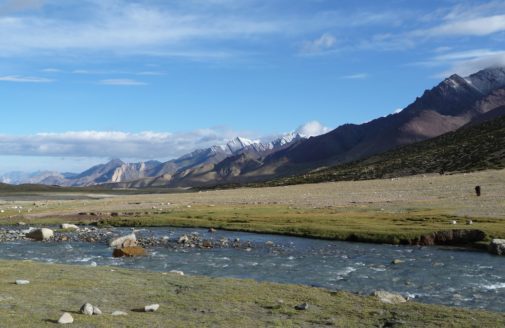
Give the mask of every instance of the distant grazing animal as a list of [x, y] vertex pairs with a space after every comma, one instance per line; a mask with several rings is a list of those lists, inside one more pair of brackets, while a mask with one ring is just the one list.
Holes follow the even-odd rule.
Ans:
[[481, 194], [481, 188], [480, 186], [476, 186], [475, 189], [476, 196], [480, 196]]

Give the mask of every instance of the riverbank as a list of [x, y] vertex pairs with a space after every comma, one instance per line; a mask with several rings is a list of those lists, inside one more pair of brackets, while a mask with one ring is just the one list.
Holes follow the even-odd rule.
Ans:
[[[70, 312], [75, 320], [73, 327], [137, 327], [141, 326], [164, 327], [169, 323], [171, 327], [236, 326], [246, 327], [273, 326], [285, 327], [302, 326], [375, 327], [471, 327], [478, 326], [496, 327], [505, 325], [505, 314], [423, 304], [412, 302], [395, 305], [383, 304], [373, 297], [364, 297], [345, 292], [333, 292], [323, 289], [294, 285], [289, 285], [230, 279], [198, 277], [106, 267], [89, 267], [16, 261], [0, 261], [0, 316], [5, 327], [51, 327], [63, 312]], [[77, 313], [81, 305], [87, 302], [98, 305], [104, 314], [100, 316], [85, 316]], [[160, 309], [153, 313], [131, 311], [153, 303], [160, 303]], [[16, 279], [30, 279], [30, 285], [14, 285]], [[305, 302], [309, 304], [308, 310], [295, 310], [295, 306]], [[112, 312], [118, 310], [128, 312], [127, 316], [110, 316]]]
[[[47, 194], [48, 200], [42, 200], [45, 194], [38, 194], [38, 201], [21, 197], [0, 201], [0, 224], [11, 225], [23, 221], [30, 225], [57, 224], [66, 222], [104, 226], [131, 226], [135, 227], [162, 226], [212, 228], [263, 233], [272, 233], [315, 238], [397, 244], [426, 244], [434, 233], [456, 230], [478, 230], [485, 233], [484, 243], [493, 238], [505, 238], [505, 204], [502, 197], [505, 192], [505, 170], [443, 176], [436, 175], [365, 181], [326, 183], [309, 185], [267, 188], [251, 188], [172, 194], [126, 195], [108, 195], [95, 199], [67, 199], [64, 194]], [[482, 194], [478, 198], [473, 190], [476, 185], [481, 186]]]

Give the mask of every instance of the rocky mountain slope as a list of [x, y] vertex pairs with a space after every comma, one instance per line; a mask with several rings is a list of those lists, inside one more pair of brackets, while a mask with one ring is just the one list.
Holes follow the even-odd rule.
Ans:
[[480, 124], [472, 124], [432, 139], [408, 145], [355, 162], [347, 163], [324, 169], [316, 170], [300, 175], [277, 179], [257, 185], [268, 186], [350, 180], [359, 180], [397, 177], [417, 174], [466, 172], [490, 169], [505, 169], [505, 106], [495, 109], [502, 115]]

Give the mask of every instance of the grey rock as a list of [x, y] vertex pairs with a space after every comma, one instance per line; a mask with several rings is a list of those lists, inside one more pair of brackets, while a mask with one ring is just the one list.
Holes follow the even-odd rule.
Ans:
[[82, 305], [80, 309], [80, 313], [84, 314], [85, 315], [93, 315], [93, 305], [90, 304], [90, 303], [86, 303]]
[[72, 230], [79, 230], [79, 227], [77, 225], [73, 224], [70, 224], [64, 223], [62, 224], [61, 225], [61, 229]]
[[497, 255], [505, 255], [505, 239], [493, 239], [490, 243], [488, 247], [490, 252]]
[[150, 304], [152, 305], [148, 305], [144, 307], [144, 311], [147, 312], [154, 312], [158, 310], [159, 308], [159, 304]]
[[31, 231], [26, 234], [26, 237], [29, 238], [40, 241], [48, 240], [54, 236], [54, 234], [53, 230], [46, 228], [41, 228], [39, 229], [35, 229]]
[[58, 323], [61, 324], [68, 324], [73, 323], [74, 320], [71, 314], [67, 312], [66, 312], [59, 318]]
[[377, 297], [382, 303], [391, 304], [396, 304], [408, 302], [407, 301], [402, 295], [388, 292], [386, 291], [381, 290], [377, 291], [374, 291], [371, 295]]
[[93, 314], [96, 315], [101, 315], [102, 313], [102, 312], [97, 306], [93, 306]]
[[309, 306], [309, 304], [305, 302], [305, 303], [300, 304], [295, 306], [295, 309], [298, 310], [308, 310]]
[[109, 246], [112, 247], [119, 248], [124, 247], [123, 245], [124, 243], [129, 241], [129, 243], [136, 243], [137, 240], [135, 235], [136, 234], [132, 233], [128, 235], [127, 235], [114, 239], [110, 241]]
[[115, 316], [120, 316], [127, 315], [127, 313], [123, 311], [115, 311], [110, 315]]

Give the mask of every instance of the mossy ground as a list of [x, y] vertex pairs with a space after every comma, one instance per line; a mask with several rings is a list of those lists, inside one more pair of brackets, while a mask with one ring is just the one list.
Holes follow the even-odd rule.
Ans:
[[[497, 327], [505, 326], [505, 314], [455, 308], [410, 302], [398, 305], [386, 305], [371, 297], [360, 296], [345, 292], [334, 292], [323, 289], [294, 285], [285, 285], [244, 280], [185, 276], [106, 267], [91, 267], [49, 264], [18, 261], [0, 261], [0, 327], [52, 327], [63, 312], [70, 312], [75, 320], [71, 327], [320, 327], [324, 326], [349, 327]], [[80, 306], [87, 301], [100, 307], [104, 314], [100, 316], [85, 316], [78, 313]], [[145, 313], [133, 311], [151, 303], [160, 303], [160, 309], [154, 313]], [[293, 306], [308, 301], [309, 309], [305, 311], [296, 311]], [[16, 279], [27, 279], [32, 282], [28, 285], [17, 286], [13, 283]], [[129, 314], [125, 317], [109, 315], [116, 310], [123, 310]]]

